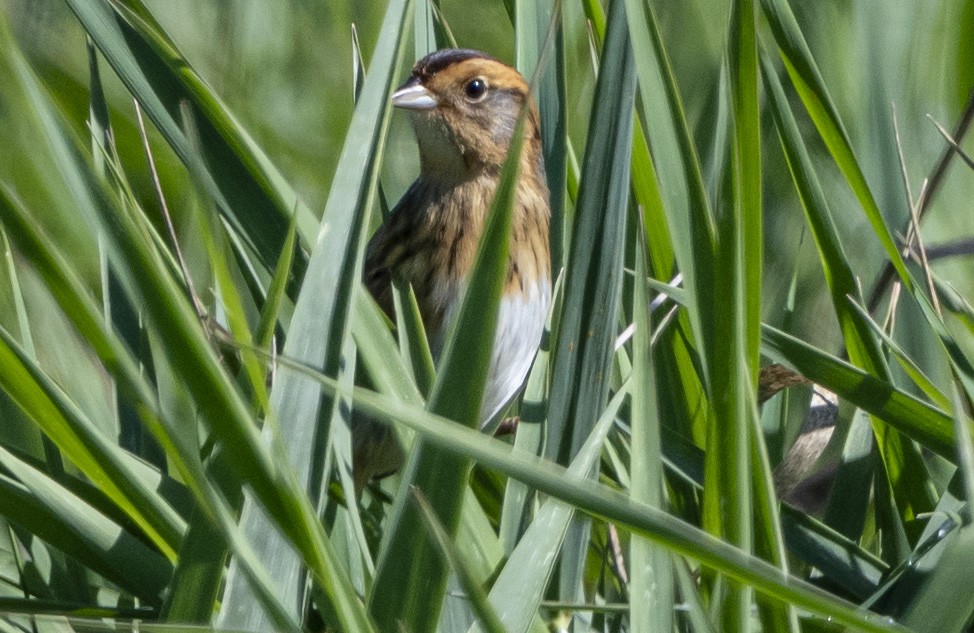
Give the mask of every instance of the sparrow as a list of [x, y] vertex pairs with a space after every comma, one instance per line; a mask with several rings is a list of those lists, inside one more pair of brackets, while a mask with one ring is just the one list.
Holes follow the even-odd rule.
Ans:
[[[407, 81], [391, 97], [392, 105], [408, 113], [419, 147], [420, 174], [368, 243], [362, 282], [388, 316], [393, 314], [391, 285], [394, 278], [413, 287], [435, 362], [443, 350], [449, 328], [458, 313], [519, 114], [527, 106], [519, 176], [513, 212], [510, 253], [480, 417], [481, 427], [499, 413], [522, 386], [540, 342], [551, 297], [549, 234], [550, 208], [542, 152], [539, 114], [524, 78], [513, 68], [484, 53], [468, 49], [445, 49], [433, 53], [416, 62]], [[372, 478], [393, 473], [404, 459], [390, 429], [371, 420], [353, 424], [353, 472], [358, 492]]]

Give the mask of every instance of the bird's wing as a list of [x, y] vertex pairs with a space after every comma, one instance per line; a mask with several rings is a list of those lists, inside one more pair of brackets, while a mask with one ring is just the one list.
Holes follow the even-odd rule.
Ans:
[[363, 283], [387, 316], [393, 319], [393, 304], [391, 290], [392, 272], [396, 267], [404, 253], [402, 246], [407, 239], [412, 229], [413, 219], [417, 211], [419, 192], [419, 181], [415, 181], [393, 209], [387, 219], [377, 230], [368, 243], [363, 271]]

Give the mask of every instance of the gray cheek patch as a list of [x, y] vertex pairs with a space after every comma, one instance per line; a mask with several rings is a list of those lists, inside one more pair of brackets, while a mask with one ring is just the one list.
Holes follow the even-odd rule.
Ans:
[[493, 140], [500, 145], [508, 145], [513, 135], [514, 127], [518, 114], [519, 104], [512, 94], [505, 92], [495, 92], [488, 100], [487, 106], [492, 115], [486, 119], [487, 128]]

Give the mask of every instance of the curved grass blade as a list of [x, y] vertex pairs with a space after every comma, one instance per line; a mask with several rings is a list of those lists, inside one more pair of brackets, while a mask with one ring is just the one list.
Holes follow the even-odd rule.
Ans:
[[768, 357], [797, 371], [816, 384], [820, 385], [882, 420], [926, 447], [950, 460], [954, 458], [954, 439], [953, 426], [950, 416], [940, 409], [898, 389], [893, 385], [772, 327], [765, 325], [763, 329], [763, 351]]
[[5, 391], [45, 432], [72, 462], [90, 479], [103, 490], [148, 537], [166, 558], [173, 561], [185, 528], [185, 522], [155, 492], [143, 484], [141, 478], [131, 471], [119, 453], [121, 449], [108, 442], [74, 402], [60, 389], [10, 336], [5, 330], [0, 329], [0, 381]]
[[[290, 325], [283, 353], [300, 362], [335, 376], [341, 371], [342, 362], [365, 244], [367, 221], [376, 197], [379, 167], [389, 121], [388, 93], [405, 51], [405, 31], [413, 4], [407, 0], [397, 0], [388, 6], [373, 60], [354, 113], [336, 175]], [[338, 399], [323, 401], [318, 385], [299, 374], [285, 370], [279, 372], [271, 392], [271, 405], [276, 423], [265, 426], [268, 439], [273, 442], [274, 432], [287, 439], [284, 455], [297, 474], [296, 485], [317, 501], [321, 492], [321, 476], [324, 460], [323, 447], [328, 446], [329, 423], [338, 412]], [[285, 601], [297, 610], [303, 599], [305, 582], [301, 556], [296, 554], [282, 537], [268, 535], [270, 519], [259, 506], [247, 502], [241, 520], [246, 534], [264, 539], [260, 557], [274, 561], [273, 574]], [[261, 630], [266, 627], [262, 614], [253, 609], [248, 582], [231, 568], [225, 605], [232, 608], [222, 620], [223, 625]], [[327, 575], [315, 575], [337, 614], [346, 608], [338, 594], [352, 593], [342, 572], [337, 587]], [[357, 627], [364, 624], [360, 613], [356, 613]], [[319, 429], [319, 419], [326, 421]]]
[[[744, 583], [767, 595], [824, 616], [831, 616], [833, 621], [862, 631], [878, 633], [906, 633], [907, 629], [885, 618], [868, 613], [769, 564], [705, 533], [693, 526], [658, 509], [638, 503], [603, 484], [569, 477], [564, 468], [531, 455], [523, 455], [504, 443], [414, 407], [410, 407], [365, 390], [355, 389], [354, 402], [362, 411], [393, 423], [401, 423], [420, 433], [426, 440], [452, 452], [466, 456], [485, 466], [519, 479], [542, 492], [566, 502], [587, 513], [633, 531], [638, 536], [648, 538], [681, 555], [697, 560], [706, 566]], [[319, 374], [318, 378], [326, 389], [333, 390], [337, 383]]]
[[[890, 372], [877, 340], [870, 327], [850, 304], [850, 297], [860, 298], [859, 288], [843, 248], [824, 195], [781, 86], [767, 57], [763, 56], [762, 71], [765, 84], [771, 97], [772, 109], [788, 164], [817, 247], [850, 358], [853, 364], [886, 381], [890, 380]], [[933, 500], [926, 486], [925, 468], [918, 449], [894, 430], [874, 421], [873, 426], [883, 467], [880, 475], [888, 480], [901, 516], [908, 519], [933, 509]], [[883, 514], [894, 521], [892, 511]]]
[[860, 202], [870, 223], [906, 288], [912, 292], [913, 286], [902, 258], [868, 185], [832, 99], [787, 0], [761, 0], [763, 11], [767, 17], [782, 59], [793, 84], [833, 158]]
[[850, 300], [851, 305], [859, 314], [861, 319], [871, 327], [876, 336], [880, 338], [893, 355], [904, 372], [923, 393], [937, 406], [945, 410], [950, 408], [950, 402], [948, 398], [907, 354], [897, 342], [883, 330], [881, 326], [873, 320], [864, 307]]
[[231, 224], [236, 227], [258, 254], [266, 267], [271, 269], [285, 240], [289, 215], [298, 214], [298, 232], [304, 245], [313, 244], [315, 222], [312, 213], [300, 201], [281, 175], [176, 48], [139, 0], [67, 0], [69, 6], [115, 71], [184, 163], [188, 165], [194, 153], [179, 124], [181, 103], [190, 103], [199, 126], [208, 190], [218, 192], [217, 206]]
[[[111, 521], [83, 499], [78, 497], [49, 477], [0, 447], [0, 514], [31, 532], [138, 597], [153, 604], [158, 603], [160, 595], [167, 583], [172, 567], [164, 557]], [[142, 574], [132, 574], [128, 572], [135, 567], [141, 568]]]
[[169, 591], [160, 611], [160, 620], [166, 622], [202, 625], [210, 624], [218, 602], [229, 548], [218, 526], [212, 524], [203, 513], [198, 512], [191, 518], [176, 567], [168, 586]]

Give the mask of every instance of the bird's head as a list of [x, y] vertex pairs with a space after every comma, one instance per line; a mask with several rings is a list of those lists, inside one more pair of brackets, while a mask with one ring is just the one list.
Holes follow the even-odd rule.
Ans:
[[[428, 55], [415, 64], [409, 79], [392, 95], [392, 104], [408, 111], [417, 135], [423, 177], [461, 180], [484, 172], [498, 174], [506, 157], [518, 116], [525, 101], [530, 99], [527, 81], [515, 69], [481, 52], [467, 49], [445, 49]], [[539, 117], [536, 106], [531, 99], [525, 126], [525, 157], [529, 167], [537, 165], [541, 174]]]

